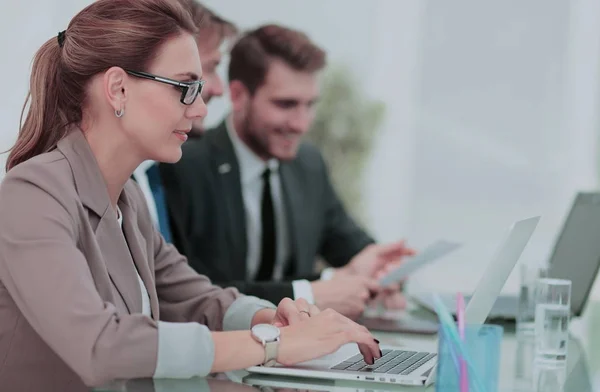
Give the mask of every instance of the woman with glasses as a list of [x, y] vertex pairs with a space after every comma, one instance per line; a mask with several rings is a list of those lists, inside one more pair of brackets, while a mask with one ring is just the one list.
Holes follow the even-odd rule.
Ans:
[[206, 115], [206, 107], [199, 95], [203, 86], [202, 69], [194, 36], [194, 23], [177, 2], [170, 0], [98, 0], [74, 16], [66, 30], [46, 42], [35, 55], [30, 82], [29, 105], [16, 142], [7, 160], [7, 174], [0, 188], [0, 384], [3, 390], [82, 390], [114, 380], [151, 377], [186, 378], [258, 365], [293, 364], [325, 355], [350, 342], [356, 342], [368, 364], [381, 355], [378, 345], [366, 329], [332, 311], [320, 311], [305, 301], [283, 300], [278, 307], [257, 298], [241, 295], [234, 289], [216, 287], [205, 277], [194, 272], [174, 247], [166, 243], [153, 225], [141, 191], [129, 176], [143, 160], [177, 162], [193, 121]]

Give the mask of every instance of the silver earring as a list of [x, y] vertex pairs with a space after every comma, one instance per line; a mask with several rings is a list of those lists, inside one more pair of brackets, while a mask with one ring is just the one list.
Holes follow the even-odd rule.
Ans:
[[117, 118], [121, 118], [124, 114], [124, 109], [122, 108], [118, 110], [115, 110], [115, 115]]

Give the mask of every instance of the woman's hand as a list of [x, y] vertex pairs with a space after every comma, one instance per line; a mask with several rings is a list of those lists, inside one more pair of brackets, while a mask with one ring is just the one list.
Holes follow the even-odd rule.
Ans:
[[309, 304], [306, 300], [302, 298], [295, 300], [288, 298], [284, 298], [278, 305], [275, 315], [271, 324], [279, 328], [291, 325], [295, 325], [297, 323], [307, 319], [320, 313], [319, 309], [314, 305]]
[[295, 301], [289, 298], [284, 298], [279, 304], [276, 310], [270, 308], [259, 310], [253, 317], [251, 325], [253, 326], [257, 324], [271, 324], [277, 327], [282, 327], [294, 324], [308, 318], [312, 315], [318, 314], [319, 310], [316, 306], [309, 304], [306, 300], [301, 298]]
[[375, 359], [382, 357], [378, 342], [365, 327], [358, 324], [331, 309], [327, 309], [313, 316], [304, 315], [305, 319], [298, 323], [293, 323], [282, 328], [277, 361], [282, 364], [287, 366], [318, 358], [336, 351], [343, 345], [349, 343], [357, 343], [366, 363], [373, 364]]

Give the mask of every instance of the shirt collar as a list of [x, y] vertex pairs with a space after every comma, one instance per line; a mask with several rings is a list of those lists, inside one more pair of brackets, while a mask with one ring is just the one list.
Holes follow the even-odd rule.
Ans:
[[155, 164], [156, 164], [156, 161], [152, 160], [148, 160], [144, 161], [135, 169], [134, 174], [137, 177], [141, 175], [145, 175], [146, 171]]
[[240, 175], [242, 183], [246, 184], [260, 178], [264, 171], [268, 167], [275, 173], [277, 172], [279, 165], [279, 161], [273, 158], [265, 162], [254, 153], [239, 137], [233, 126], [232, 116], [230, 115], [226, 120], [226, 128], [234, 149], [240, 169]]
[[122, 227], [123, 217], [123, 216], [120, 209], [117, 204], [117, 219], [120, 226]]

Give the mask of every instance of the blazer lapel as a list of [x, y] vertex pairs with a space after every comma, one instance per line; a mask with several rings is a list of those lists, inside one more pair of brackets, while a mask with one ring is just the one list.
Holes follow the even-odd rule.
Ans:
[[[297, 264], [301, 262], [299, 249], [302, 242], [300, 233], [302, 228], [301, 220], [302, 204], [302, 200], [301, 196], [303, 193], [302, 184], [297, 176], [294, 175], [293, 168], [287, 163], [282, 162], [279, 169], [283, 192], [285, 211], [287, 219], [288, 231], [291, 241], [290, 242], [293, 263]], [[296, 267], [296, 272], [299, 270]]]
[[128, 197], [124, 190], [120, 200], [119, 207], [123, 215], [123, 229], [130, 253], [140, 276], [150, 297], [150, 301], [152, 316], [155, 320], [159, 320], [159, 306], [154, 277], [149, 266], [149, 260], [152, 260], [147, 253], [147, 242], [142, 236], [138, 228], [137, 218], [137, 214], [135, 210], [128, 201]]
[[[142, 308], [141, 294], [134, 266], [132, 261], [131, 254], [117, 219], [116, 211], [111, 207], [107, 187], [96, 160], [81, 130], [75, 127], [70, 131], [69, 135], [61, 140], [57, 146], [70, 164], [77, 190], [83, 205], [100, 218], [95, 234], [107, 268], [110, 278], [123, 300], [130, 313], [141, 312]], [[108, 288], [99, 288], [99, 292], [108, 291]]]
[[237, 270], [243, 271], [242, 278], [246, 277], [247, 238], [244, 206], [242, 192], [239, 166], [232, 143], [228, 135], [225, 120], [214, 130], [215, 134], [211, 142], [215, 144], [219, 149], [219, 153], [215, 154], [214, 163], [214, 169], [217, 186], [217, 192], [216, 197], [223, 197], [226, 202], [226, 219], [228, 223], [227, 236], [229, 247], [233, 252], [231, 260], [235, 265]]
[[128, 245], [117, 220], [116, 213], [111, 207], [101, 219], [96, 231], [96, 238], [100, 247], [111, 279], [120, 294], [130, 313], [140, 313], [142, 309], [141, 291], [138, 289], [139, 285]]

